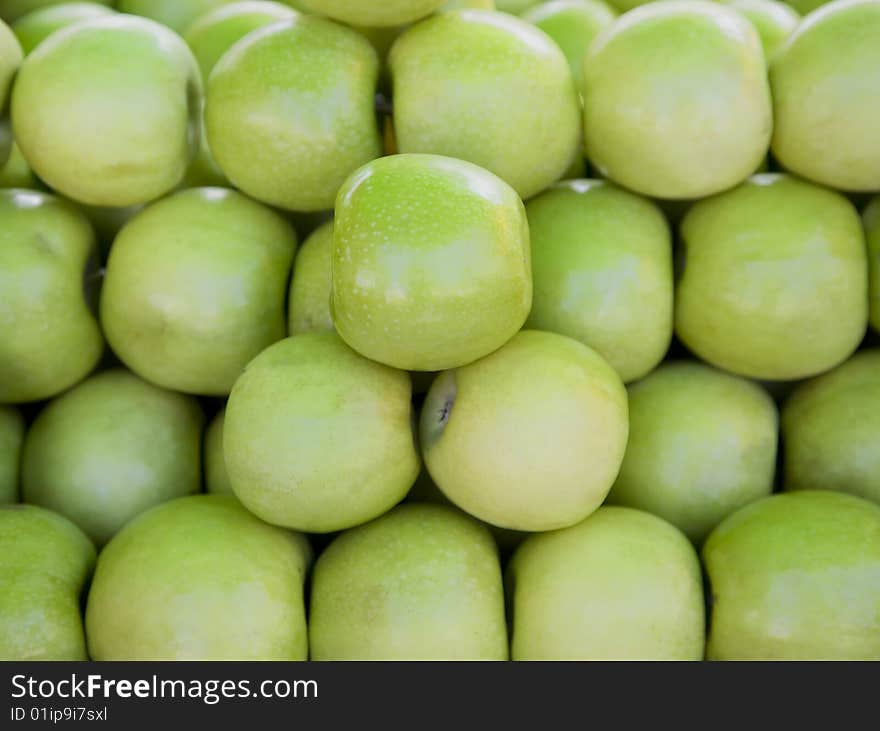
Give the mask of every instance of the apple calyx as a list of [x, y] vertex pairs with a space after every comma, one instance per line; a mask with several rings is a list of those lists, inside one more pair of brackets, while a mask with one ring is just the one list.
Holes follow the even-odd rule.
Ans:
[[452, 414], [457, 394], [455, 371], [451, 370], [442, 373], [437, 377], [431, 387], [424, 403], [421, 424], [422, 447], [428, 449], [441, 438]]

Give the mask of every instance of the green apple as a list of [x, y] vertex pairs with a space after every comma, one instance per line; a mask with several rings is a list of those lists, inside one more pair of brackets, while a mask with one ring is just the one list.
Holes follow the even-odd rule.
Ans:
[[86, 217], [72, 205], [51, 195], [33, 191], [0, 189], [0, 290], [4, 293], [0, 313], [0, 403], [20, 403], [48, 398], [72, 386], [91, 372], [103, 354], [104, 344], [96, 319], [89, 308], [84, 287], [98, 261], [94, 233]]
[[495, 0], [495, 5], [497, 10], [516, 15], [519, 15], [542, 2], [542, 0]]
[[50, 187], [79, 202], [104, 206], [128, 206], [147, 202], [170, 191], [180, 182], [198, 146], [201, 104], [201, 81], [198, 66], [186, 44], [176, 34], [151, 20], [115, 13], [107, 17], [81, 22], [53, 34], [25, 59], [18, 74], [12, 97], [12, 121], [16, 140], [30, 166]]
[[[0, 4], [0, 19], [4, 20], [9, 23], [12, 23], [24, 16], [47, 7], [56, 5], [69, 4], [68, 0], [3, 0]], [[92, 0], [93, 3], [111, 6], [115, 4], [116, 0]]]
[[405, 496], [418, 475], [420, 465], [412, 427], [411, 383], [408, 374], [365, 359], [346, 346], [335, 333], [308, 333], [287, 338], [265, 350], [249, 364], [232, 391], [225, 414], [223, 444], [226, 466], [235, 494], [247, 508], [267, 522], [309, 532], [331, 532], [361, 524], [386, 512]]
[[0, 19], [0, 168], [5, 164], [9, 156], [12, 144], [12, 138], [6, 113], [8, 99], [15, 76], [23, 59], [23, 54], [21, 46], [10, 28]]
[[439, 9], [439, 12], [461, 9], [471, 9], [496, 10], [496, 4], [495, 0], [446, 0]]
[[398, 507], [377, 520], [343, 533], [324, 551], [316, 563], [312, 582], [309, 635], [312, 660], [507, 660], [508, 652], [501, 570], [496, 546], [488, 530], [460, 512], [444, 506], [410, 504]]
[[117, 236], [109, 255], [101, 303], [101, 322], [110, 346], [124, 363], [143, 378], [170, 389], [205, 395], [227, 395], [246, 364], [266, 347], [285, 336], [285, 297], [297, 241], [294, 229], [281, 215], [237, 192], [221, 188], [187, 189], [153, 204], [136, 215]]
[[528, 202], [526, 206], [530, 229], [534, 288], [534, 300], [527, 327], [561, 333], [585, 343], [601, 354], [626, 382], [645, 376], [661, 361], [671, 342], [673, 327], [673, 277], [671, 235], [665, 217], [655, 204], [605, 181], [579, 180], [560, 183]]
[[532, 23], [545, 32], [557, 43], [565, 55], [578, 89], [583, 90], [583, 59], [590, 45], [599, 32], [610, 26], [617, 16], [617, 12], [603, 0], [552, 0], [540, 4], [524, 13], [521, 17], [526, 21]]
[[850, 493], [880, 503], [880, 352], [878, 348], [862, 351], [835, 369], [798, 386], [785, 403], [782, 412], [782, 429], [785, 459], [784, 470], [786, 490], [833, 490]]
[[56, 31], [82, 21], [91, 20], [113, 14], [113, 10], [105, 4], [101, 4], [97, 2], [66, 2], [62, 4], [46, 6], [21, 17], [12, 26], [25, 54], [28, 54], [47, 37]]
[[531, 24], [504, 13], [475, 10], [460, 10], [440, 14], [411, 28], [399, 38], [390, 52], [389, 63], [393, 83], [394, 123], [398, 148], [401, 153], [432, 153], [463, 159], [488, 169], [510, 184], [525, 200], [559, 180], [578, 155], [581, 137], [577, 91], [564, 54], [548, 35]]
[[331, 278], [331, 263], [333, 247], [333, 221], [328, 221], [315, 230], [306, 240], [297, 253], [290, 285], [288, 303], [288, 330], [291, 335], [316, 331], [333, 331], [334, 325], [330, 310]]
[[864, 236], [857, 211], [842, 195], [784, 174], [759, 174], [733, 190], [699, 202], [690, 208], [681, 225], [682, 269], [676, 291], [676, 332], [688, 347], [704, 361], [741, 375], [766, 380], [792, 380], [816, 375], [842, 362], [857, 348], [865, 332], [867, 317], [867, 267]]
[[18, 188], [31, 189], [39, 188], [40, 184], [24, 158], [19, 147], [12, 141], [8, 157], [5, 165], [0, 165], [0, 189]]
[[190, 25], [200, 17], [220, 7], [235, 2], [235, 0], [118, 0], [117, 7], [120, 12], [146, 17], [158, 22], [181, 34], [185, 32]]
[[868, 205], [863, 214], [864, 224], [867, 236], [868, 254], [868, 262], [870, 278], [869, 286], [870, 308], [870, 321], [875, 330], [880, 331], [880, 197], [877, 197]]
[[785, 4], [790, 6], [802, 15], [805, 15], [813, 12], [813, 11], [830, 2], [832, 0], [785, 0]]
[[514, 190], [493, 174], [467, 162], [434, 155], [403, 154], [378, 159], [355, 172], [341, 188], [337, 202], [334, 230], [331, 310], [337, 331], [352, 348], [369, 358], [404, 370], [435, 371], [467, 364], [499, 348], [521, 328], [531, 308], [532, 294], [528, 223], [522, 203]]
[[21, 451], [25, 432], [25, 425], [21, 413], [13, 407], [0, 405], [0, 504], [13, 503], [18, 502]]
[[659, 516], [681, 529], [695, 544], [701, 544], [715, 526], [742, 506], [772, 493], [776, 464], [778, 421], [777, 408], [768, 393], [757, 384], [696, 362], [679, 361], [666, 364], [629, 388], [630, 433], [626, 452], [620, 472], [608, 498], [609, 503], [640, 509]]
[[0, 660], [88, 660], [80, 606], [80, 596], [91, 574], [95, 561], [95, 549], [86, 536], [72, 523], [61, 516], [39, 507], [30, 505], [0, 505]]
[[766, 60], [770, 62], [799, 24], [801, 20], [799, 13], [788, 4], [774, 0], [721, 0], [727, 5], [738, 11], [752, 23], [760, 36]]
[[371, 27], [380, 27], [395, 26], [413, 22], [427, 16], [440, 8], [447, 0], [383, 0], [379, 2], [358, 0], [298, 0], [306, 9], [349, 24]]
[[210, 148], [222, 170], [240, 190], [260, 200], [288, 210], [315, 211], [332, 208], [338, 188], [352, 171], [381, 154], [381, 141], [374, 109], [374, 96], [379, 70], [378, 56], [368, 42], [356, 32], [321, 18], [301, 15], [249, 34], [223, 55], [209, 78], [206, 111], [206, 124]]
[[703, 660], [705, 613], [700, 564], [695, 550], [681, 532], [658, 517], [631, 508], [603, 507], [575, 526], [528, 537], [514, 555], [507, 569], [507, 587], [512, 613], [512, 660]]
[[848, 191], [876, 191], [880, 190], [880, 97], [877, 91], [877, 80], [880, 71], [880, 3], [875, 0], [839, 0], [812, 14], [799, 25], [782, 51], [776, 55], [770, 69], [775, 118], [772, 149], [777, 160], [790, 171], [821, 184]]
[[196, 399], [159, 388], [122, 369], [114, 369], [93, 376], [51, 402], [41, 411], [28, 432], [22, 456], [22, 497], [25, 502], [43, 506], [65, 516], [76, 524], [99, 546], [103, 545], [134, 517], [161, 502], [199, 491], [201, 483], [201, 442], [204, 417]]
[[232, 487], [225, 464], [223, 445], [225, 414], [225, 408], [219, 411], [210, 423], [205, 433], [203, 452], [204, 458], [204, 471], [205, 485], [207, 493], [235, 495]]
[[737, 184], [753, 173], [767, 153], [772, 127], [771, 103], [764, 55], [758, 33], [747, 19], [731, 8], [709, 1], [672, 0], [651, 4], [632, 11], [595, 39], [584, 59], [584, 117], [586, 154], [604, 176], [636, 192], [665, 199], [691, 199], [717, 193]]
[[855, 496], [827, 491], [802, 491], [771, 496], [742, 508], [716, 528], [704, 546], [702, 554], [711, 587], [712, 607], [707, 655], [712, 660], [783, 660], [880, 659], [880, 633], [877, 628], [880, 597], [880, 507]]
[[266, 524], [243, 509], [233, 497], [218, 495], [187, 496], [155, 507], [125, 527], [103, 550], [97, 563], [85, 613], [89, 653], [94, 660], [306, 660], [308, 652], [303, 582], [312, 556], [306, 537]]
[[584, 519], [601, 505], [617, 476], [628, 438], [627, 393], [618, 375], [604, 359], [586, 345], [562, 335], [532, 330], [520, 332], [501, 349], [470, 365], [444, 372], [435, 380], [425, 400], [420, 423], [421, 445], [427, 469], [438, 486], [453, 503], [472, 515], [496, 526], [527, 531], [544, 531], [570, 526]]

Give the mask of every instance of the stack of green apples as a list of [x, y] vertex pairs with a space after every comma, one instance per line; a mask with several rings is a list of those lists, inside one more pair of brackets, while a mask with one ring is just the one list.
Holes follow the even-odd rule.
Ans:
[[880, 0], [810, 0], [790, 6], [774, 0], [384, 0], [124, 0], [97, 2], [0, 0], [0, 659], [531, 660], [880, 659]]

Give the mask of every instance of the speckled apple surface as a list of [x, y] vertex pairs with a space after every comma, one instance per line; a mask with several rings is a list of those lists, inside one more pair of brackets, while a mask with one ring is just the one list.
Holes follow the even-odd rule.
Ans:
[[669, 346], [673, 329], [673, 284], [671, 235], [665, 217], [655, 204], [605, 181], [581, 180], [560, 183], [526, 204], [530, 228], [534, 288], [533, 305], [527, 324], [531, 328], [561, 333], [591, 346], [613, 366], [625, 383], [646, 375], [661, 361]]
[[573, 525], [595, 511], [605, 498], [619, 470], [628, 436], [627, 393], [617, 373], [595, 351], [575, 340], [557, 334], [531, 330], [520, 332], [498, 351], [474, 363], [441, 374], [431, 386], [422, 411], [420, 429], [422, 452], [431, 477], [452, 502], [476, 517], [500, 527], [529, 531], [544, 531]]
[[225, 417], [225, 408], [219, 411], [212, 420], [205, 431], [203, 450], [204, 476], [205, 488], [208, 493], [234, 495], [230, 479], [226, 468], [223, 447], [223, 440]]
[[301, 15], [286, 22], [277, 23], [248, 35], [230, 49], [215, 66], [208, 83], [206, 123], [210, 147], [221, 169], [237, 187], [257, 199], [289, 210], [314, 211], [332, 208], [338, 188], [352, 171], [381, 154], [381, 141], [374, 109], [374, 95], [380, 67], [373, 47], [355, 31], [317, 17]]
[[512, 660], [702, 660], [704, 651], [704, 602], [699, 559], [683, 533], [659, 518], [630, 508], [604, 507], [576, 526], [528, 537], [514, 555], [507, 570], [507, 586], [512, 608]]
[[11, 406], [0, 406], [0, 504], [13, 503], [18, 502], [21, 452], [25, 431], [24, 419], [19, 411]]
[[4, 660], [88, 660], [80, 608], [80, 596], [94, 566], [95, 548], [84, 534], [72, 523], [63, 517], [37, 506], [20, 505], [0, 505], [0, 657]]
[[134, 217], [116, 237], [107, 265], [100, 310], [102, 326], [112, 349], [127, 366], [146, 379], [169, 389], [205, 395], [227, 395], [246, 364], [266, 347], [284, 337], [288, 279], [297, 243], [295, 231], [281, 215], [237, 192], [221, 188], [200, 188], [185, 190], [149, 206]]
[[761, 173], [733, 190], [692, 205], [681, 224], [682, 270], [676, 292], [676, 332], [688, 347], [702, 359], [737, 374], [766, 380], [792, 380], [816, 375], [844, 361], [859, 345], [867, 325], [867, 266], [864, 236], [857, 210], [842, 195], [787, 175]]
[[577, 92], [566, 58], [551, 38], [531, 24], [504, 13], [476, 10], [459, 10], [441, 14], [412, 27], [397, 40], [389, 55], [389, 65], [393, 81], [394, 123], [399, 151], [406, 153], [433, 153], [467, 160], [488, 169], [509, 183], [524, 199], [532, 196], [559, 179], [577, 156], [581, 138]]
[[438, 505], [410, 504], [398, 507], [378, 520], [343, 533], [325, 550], [316, 563], [312, 583], [309, 636], [312, 660], [507, 660], [508, 652], [501, 570], [496, 545], [487, 529], [459, 511]]
[[268, 348], [250, 363], [232, 391], [226, 410], [223, 443], [226, 465], [234, 492], [246, 507], [267, 522], [310, 532], [331, 532], [363, 523], [385, 513], [405, 496], [418, 475], [420, 465], [412, 428], [411, 382], [408, 374], [365, 359], [346, 346], [335, 333], [310, 333], [290, 337]]
[[880, 0], [839, 0], [810, 15], [797, 29], [784, 49], [774, 59], [770, 72], [773, 94], [775, 124], [772, 149], [779, 162], [789, 170], [822, 184], [849, 191], [880, 191], [880, 96], [877, 92], [877, 80], [880, 70]]
[[333, 222], [329, 221], [318, 228], [307, 238], [297, 253], [290, 285], [288, 301], [288, 330], [290, 335], [316, 331], [333, 331], [334, 325], [330, 310], [331, 282], [331, 266], [333, 246]]
[[767, 152], [772, 128], [771, 102], [763, 52], [759, 36], [749, 21], [732, 9], [712, 2], [670, 1], [639, 7], [598, 35], [584, 59], [584, 122], [586, 155], [605, 176], [639, 193], [667, 199], [689, 199], [717, 193], [737, 184], [754, 172]]
[[104, 349], [104, 342], [97, 322], [88, 305], [83, 283], [90, 278], [97, 251], [94, 234], [87, 218], [71, 204], [49, 194], [22, 190], [1, 190], [0, 195], [0, 289], [3, 293], [4, 305], [0, 312], [0, 329], [5, 334], [0, 340], [0, 403], [18, 403], [48, 398], [68, 388], [83, 378], [95, 367]]
[[764, 0], [721, 0], [725, 4], [739, 12], [752, 23], [760, 36], [766, 59], [769, 63], [800, 23], [801, 17], [798, 12], [788, 3]]
[[867, 236], [869, 275], [870, 322], [874, 329], [880, 332], [880, 197], [873, 200], [865, 209], [863, 218]]
[[848, 492], [880, 504], [880, 453], [877, 448], [880, 443], [880, 348], [861, 351], [836, 369], [799, 386], [786, 401], [782, 413], [783, 441], [785, 448], [785, 486], [787, 490], [820, 489]]
[[776, 464], [778, 417], [776, 406], [766, 391], [756, 384], [696, 362], [677, 361], [665, 364], [629, 388], [630, 433], [626, 452], [620, 472], [608, 498], [609, 503], [637, 508], [659, 516], [681, 529], [695, 544], [700, 545], [715, 526], [738, 508], [772, 493]]
[[370, 27], [383, 27], [400, 25], [416, 21], [427, 16], [442, 6], [446, 0], [381, 0], [381, 2], [363, 2], [363, 0], [298, 0], [305, 8], [345, 23]]
[[[0, 18], [8, 23], [12, 23], [21, 17], [44, 8], [56, 5], [65, 4], [67, 0], [5, 0], [0, 6]], [[115, 0], [92, 0], [93, 3], [105, 5], [113, 5]]]
[[21, 17], [13, 24], [12, 28], [26, 55], [30, 53], [40, 42], [56, 31], [78, 22], [104, 17], [113, 14], [113, 9], [97, 2], [67, 2], [60, 4], [50, 5]]
[[745, 507], [724, 521], [712, 534], [701, 551], [711, 587], [712, 607], [707, 657], [715, 660], [880, 659], [880, 580], [880, 507], [859, 498], [829, 491], [804, 491], [771, 496]]
[[40, 412], [27, 434], [22, 459], [22, 497], [25, 502], [43, 506], [65, 516], [76, 524], [99, 546], [105, 544], [132, 518], [161, 502], [199, 491], [201, 484], [201, 442], [204, 417], [196, 399], [159, 388], [122, 369], [113, 369], [93, 376], [53, 401]]
[[306, 537], [266, 524], [245, 510], [231, 496], [200, 495], [181, 498], [156, 507], [126, 526], [100, 554], [88, 599], [85, 618], [90, 656], [96, 660], [306, 660], [308, 652], [303, 584], [312, 555]]
[[401, 369], [435, 371], [469, 363], [500, 347], [522, 327], [531, 306], [532, 292], [528, 224], [522, 202], [513, 189], [491, 173], [466, 162], [434, 155], [398, 155], [375, 160], [352, 175], [341, 189], [336, 208], [332, 270], [332, 313], [337, 331], [350, 346], [367, 357]]

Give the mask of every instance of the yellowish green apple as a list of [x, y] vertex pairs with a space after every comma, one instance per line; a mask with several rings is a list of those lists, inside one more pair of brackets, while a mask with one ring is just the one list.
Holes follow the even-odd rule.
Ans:
[[785, 4], [789, 5], [802, 15], [808, 14], [830, 2], [832, 0], [786, 0]]
[[732, 8], [703, 0], [672, 0], [643, 6], [628, 13], [595, 39], [584, 59], [584, 122], [586, 155], [604, 176], [636, 192], [665, 199], [691, 199], [717, 193], [737, 184], [754, 172], [766, 154], [772, 129], [771, 102], [763, 51], [758, 34], [750, 22]]
[[335, 333], [310, 333], [293, 336], [271, 346], [252, 361], [236, 383], [229, 398], [224, 423], [223, 446], [226, 466], [235, 494], [247, 508], [267, 522], [309, 532], [331, 532], [361, 524], [386, 512], [405, 496], [418, 475], [420, 464], [412, 428], [411, 382], [408, 374], [368, 360], [347, 347]]
[[48, 5], [19, 18], [12, 26], [25, 54], [28, 54], [47, 37], [56, 31], [79, 22], [107, 16], [115, 12], [106, 3], [92, 2], [66, 2], [59, 4]]
[[663, 520], [642, 511], [620, 507], [603, 507], [575, 526], [528, 537], [514, 555], [508, 567], [506, 584], [512, 613], [512, 660], [702, 660], [704, 652], [704, 601], [700, 564], [695, 550], [681, 532]]
[[120, 12], [146, 17], [158, 22], [179, 33], [183, 34], [191, 24], [201, 16], [219, 7], [235, 2], [235, 0], [117, 0], [116, 4]]
[[330, 310], [331, 280], [331, 265], [333, 246], [333, 222], [329, 221], [316, 229], [305, 241], [297, 253], [290, 285], [288, 301], [288, 332], [292, 335], [316, 331], [333, 331], [334, 325]]
[[801, 491], [771, 496], [742, 508], [717, 527], [703, 547], [702, 555], [711, 588], [711, 619], [706, 657], [713, 660], [789, 660], [880, 659], [880, 633], [877, 628], [880, 597], [880, 506], [850, 495], [828, 491]]
[[740, 375], [767, 380], [793, 380], [816, 375], [844, 361], [856, 349], [865, 334], [868, 304], [865, 240], [857, 210], [843, 195], [784, 174], [759, 174], [733, 190], [699, 202], [691, 207], [681, 223], [682, 269], [676, 292], [676, 332], [688, 347], [703, 360]]
[[867, 236], [869, 277], [870, 322], [874, 329], [880, 332], [880, 197], [876, 197], [866, 208], [863, 215], [864, 224]]
[[16, 141], [34, 172], [54, 189], [79, 202], [104, 206], [128, 206], [147, 202], [172, 190], [181, 180], [198, 147], [202, 89], [198, 65], [183, 40], [170, 30], [148, 19], [114, 13], [103, 18], [80, 22], [52, 34], [23, 61], [12, 95], [12, 121]]
[[673, 275], [671, 235], [665, 217], [654, 203], [604, 181], [584, 179], [559, 183], [526, 204], [530, 230], [534, 289], [533, 306], [527, 324], [531, 328], [561, 333], [585, 343], [602, 355], [626, 383], [646, 375], [661, 361], [671, 342], [673, 327]]
[[466, 160], [490, 170], [511, 185], [525, 200], [559, 180], [578, 155], [581, 138], [577, 90], [564, 54], [547, 34], [525, 21], [505, 13], [477, 10], [459, 10], [443, 13], [412, 27], [398, 39], [388, 56], [393, 85], [395, 131], [399, 152], [439, 154]]
[[783, 50], [775, 56], [769, 72], [774, 104], [774, 128], [772, 150], [778, 161], [788, 170], [821, 184], [843, 190], [871, 192], [880, 190], [880, 97], [877, 91], [877, 79], [880, 73], [880, 2], [876, 0], [838, 0], [809, 15], [798, 27]]
[[466, 162], [436, 155], [401, 154], [375, 160], [354, 173], [341, 188], [335, 212], [331, 310], [337, 331], [350, 346], [368, 358], [405, 370], [434, 371], [467, 364], [499, 348], [523, 326], [531, 306], [532, 294], [528, 223], [522, 202], [512, 188], [490, 172]]
[[529, 330], [520, 332], [502, 348], [472, 364], [444, 372], [433, 382], [422, 409], [420, 428], [422, 452], [431, 477], [450, 500], [471, 515], [501, 527], [527, 531], [544, 531], [570, 526], [584, 519], [601, 505], [618, 474], [628, 437], [627, 393], [618, 375], [600, 355], [579, 341], [553, 333]]
[[14, 503], [18, 502], [21, 452], [25, 431], [25, 425], [21, 413], [13, 407], [0, 405], [0, 504]]
[[0, 189], [18, 188], [31, 189], [37, 189], [41, 185], [33, 173], [23, 156], [20, 149], [13, 141], [5, 165], [0, 165]]
[[20, 403], [48, 398], [68, 388], [86, 376], [98, 363], [104, 348], [103, 339], [95, 317], [89, 307], [84, 286], [97, 264], [97, 251], [94, 233], [86, 217], [71, 204], [48, 194], [26, 190], [0, 190], [0, 292], [4, 293], [0, 313], [0, 403]]
[[802, 16], [790, 5], [776, 0], [721, 0], [727, 5], [738, 11], [752, 23], [760, 36], [766, 60], [770, 62], [799, 24]]
[[161, 389], [122, 369], [113, 369], [94, 375], [48, 404], [37, 417], [28, 432], [22, 456], [22, 497], [25, 502], [43, 506], [65, 516], [76, 524], [99, 546], [104, 545], [130, 520], [159, 503], [199, 491], [201, 483], [201, 442], [204, 417], [198, 403], [191, 397]]
[[496, 546], [487, 528], [452, 508], [436, 505], [410, 504], [398, 507], [377, 520], [343, 533], [324, 551], [316, 563], [312, 584], [309, 633], [311, 656], [313, 660], [507, 660], [508, 652], [501, 570]]
[[205, 432], [203, 451], [204, 475], [205, 485], [207, 493], [235, 495], [232, 487], [225, 464], [223, 445], [223, 440], [225, 417], [225, 407], [217, 413], [210, 423]]
[[7, 115], [7, 105], [13, 81], [23, 58], [23, 51], [13, 32], [4, 22], [0, 19], [0, 166], [5, 165], [12, 146], [12, 138]]
[[[64, 4], [69, 4], [68, 0], [4, 0], [0, 5], [0, 19], [4, 20], [8, 23], [13, 23], [23, 16], [47, 7]], [[110, 6], [114, 5], [117, 0], [91, 0], [95, 3]]]
[[495, 5], [497, 10], [516, 15], [520, 15], [531, 8], [539, 4], [543, 0], [495, 0]]
[[0, 661], [43, 660], [88, 660], [80, 606], [80, 597], [92, 571], [95, 561], [95, 548], [84, 534], [72, 523], [60, 515], [33, 505], [0, 505]]
[[373, 103], [380, 65], [373, 47], [358, 32], [318, 17], [299, 15], [249, 34], [232, 47], [214, 67], [209, 80], [205, 114], [209, 146], [222, 171], [242, 191], [262, 201], [288, 210], [313, 211], [332, 209], [338, 189], [351, 172], [381, 154], [382, 146]]
[[880, 348], [864, 350], [835, 369], [798, 386], [786, 401], [782, 411], [782, 430], [785, 458], [784, 471], [786, 490], [834, 490], [853, 494], [880, 503], [880, 374]]
[[440, 8], [447, 0], [382, 0], [378, 2], [358, 0], [298, 0], [306, 9], [348, 24], [375, 27], [396, 26], [416, 21], [427, 16]]
[[312, 553], [305, 537], [262, 522], [228, 495], [198, 495], [180, 498], [154, 508], [126, 526], [101, 552], [90, 591], [85, 616], [89, 653], [94, 660], [306, 660], [308, 655], [304, 594], [304, 583]]
[[168, 389], [205, 395], [227, 395], [246, 364], [270, 344], [286, 336], [285, 303], [288, 279], [297, 243], [295, 230], [281, 215], [233, 190], [221, 188], [199, 188], [182, 191], [155, 203], [138, 213], [121, 231], [111, 248], [101, 301], [101, 322], [109, 343], [121, 361], [142, 377]]
[[775, 404], [767, 392], [757, 384], [696, 362], [677, 361], [667, 363], [629, 388], [630, 433], [626, 452], [620, 472], [608, 498], [609, 503], [640, 509], [662, 517], [680, 529], [696, 544], [701, 544], [715, 526], [738, 508], [772, 493], [776, 464], [777, 439], [779, 418]]

